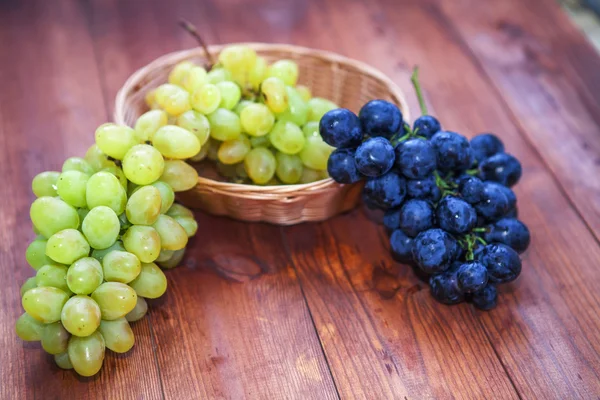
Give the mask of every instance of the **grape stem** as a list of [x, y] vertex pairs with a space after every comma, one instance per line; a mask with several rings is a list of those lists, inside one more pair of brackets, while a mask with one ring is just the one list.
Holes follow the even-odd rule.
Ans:
[[193, 24], [188, 21], [184, 19], [180, 19], [179, 23], [181, 27], [182, 27], [195, 38], [200, 45], [203, 49], [208, 60], [210, 64], [207, 69], [210, 70], [215, 63], [215, 61], [212, 55], [209, 51], [206, 43], [198, 32], [196, 28]]
[[421, 112], [422, 115], [428, 115], [428, 112], [426, 104], [423, 95], [418, 76], [419, 68], [418, 66], [415, 66], [411, 77], [411, 81], [416, 93], [418, 99]]

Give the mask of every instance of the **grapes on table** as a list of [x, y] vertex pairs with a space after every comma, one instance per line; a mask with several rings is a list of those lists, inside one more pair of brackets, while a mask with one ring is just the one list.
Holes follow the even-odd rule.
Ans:
[[[413, 265], [429, 279], [431, 295], [438, 301], [447, 305], [468, 301], [481, 310], [490, 310], [498, 304], [498, 285], [516, 280], [522, 270], [520, 255], [530, 244], [530, 233], [526, 225], [517, 219], [517, 199], [511, 188], [522, 176], [522, 167], [517, 158], [505, 152], [504, 144], [496, 135], [489, 133], [480, 134], [470, 140], [456, 132], [443, 130], [439, 121], [427, 113], [421, 94], [415, 69], [413, 81], [421, 106], [422, 115], [410, 127], [397, 106], [385, 100], [373, 100], [366, 103], [357, 115], [346, 109], [326, 110], [319, 123], [319, 133], [325, 142], [337, 148], [329, 156], [327, 164], [329, 174], [336, 182], [349, 184], [364, 180], [363, 198], [367, 207], [384, 210], [383, 223], [388, 234], [393, 258], [400, 262]], [[327, 106], [312, 98], [309, 102], [309, 118]], [[310, 140], [314, 134], [315, 126], [305, 126], [302, 131]]]

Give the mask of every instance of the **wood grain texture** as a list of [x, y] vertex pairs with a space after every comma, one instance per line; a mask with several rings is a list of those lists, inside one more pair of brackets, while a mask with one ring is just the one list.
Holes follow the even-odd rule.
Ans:
[[[0, 169], [9, 193], [0, 197], [0, 264], [4, 270], [0, 277], [0, 399], [29, 398], [191, 398], [305, 399], [530, 398], [598, 398], [600, 394], [600, 278], [596, 266], [600, 259], [598, 181], [586, 177], [597, 176], [600, 59], [550, 0], [458, 1], [426, 0], [231, 0], [122, 2], [115, 0], [61, 0], [57, 2], [0, 0]], [[18, 286], [30, 274], [23, 255], [32, 234], [28, 217], [31, 178], [44, 169], [58, 169], [66, 156], [82, 154], [92, 141], [94, 128], [111, 116], [114, 95], [130, 73], [162, 54], [196, 44], [175, 23], [182, 16], [194, 22], [211, 44], [244, 41], [286, 42], [329, 50], [371, 63], [412, 93], [408, 79], [412, 66], [419, 63], [427, 102], [446, 127], [469, 136], [488, 129], [502, 135], [508, 150], [524, 161], [525, 175], [518, 188], [520, 215], [533, 232], [533, 244], [524, 256], [524, 272], [517, 282], [503, 287], [498, 308], [490, 312], [478, 312], [468, 305], [448, 307], [435, 302], [410, 268], [393, 262], [378, 216], [361, 209], [327, 222], [285, 228], [239, 222], [197, 214], [200, 229], [182, 266], [167, 273], [170, 289], [164, 298], [152, 302], [149, 317], [133, 325], [138, 344], [127, 356], [108, 356], [102, 371], [96, 378], [80, 379], [72, 372], [59, 370], [37, 345], [23, 344], [14, 333], [14, 321], [21, 312]]]

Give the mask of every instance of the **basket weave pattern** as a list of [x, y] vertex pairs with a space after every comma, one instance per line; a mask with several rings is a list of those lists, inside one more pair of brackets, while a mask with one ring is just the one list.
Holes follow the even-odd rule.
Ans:
[[[330, 178], [306, 184], [271, 186], [261, 186], [224, 182], [200, 176], [196, 188], [178, 194], [178, 198], [187, 206], [201, 209], [214, 215], [226, 215], [243, 221], [261, 221], [284, 225], [289, 225], [309, 221], [320, 221], [350, 210], [359, 202], [362, 187], [360, 183], [352, 185], [340, 185]], [[330, 100], [340, 106], [357, 112], [363, 104], [372, 99], [386, 99], [398, 105], [403, 113], [405, 119], [409, 120], [408, 109], [404, 94], [392, 81], [380, 72], [365, 64], [333, 53], [289, 45], [247, 43], [269, 62], [284, 59], [294, 60], [299, 66], [299, 83], [309, 87], [314, 97], [322, 97]], [[170, 70], [179, 62], [189, 60], [201, 65], [208, 63], [202, 48], [196, 48], [164, 55], [135, 72], [126, 82], [116, 96], [114, 118], [116, 123], [133, 126], [137, 118], [146, 111], [145, 96], [149, 91], [166, 82]], [[209, 46], [209, 52], [216, 58], [224, 46]]]

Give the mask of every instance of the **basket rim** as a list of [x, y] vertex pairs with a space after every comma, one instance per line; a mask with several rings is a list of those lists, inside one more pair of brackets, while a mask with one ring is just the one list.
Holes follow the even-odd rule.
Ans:
[[[212, 54], [220, 52], [223, 48], [233, 45], [242, 45], [250, 47], [257, 51], [266, 50], [293, 53], [310, 56], [316, 56], [333, 63], [350, 65], [364, 73], [383, 82], [389, 88], [391, 92], [399, 101], [404, 120], [410, 120], [410, 113], [407, 100], [402, 89], [380, 70], [362, 61], [356, 60], [330, 51], [288, 44], [253, 42], [235, 42], [237, 43], [217, 44], [208, 46], [208, 51]], [[117, 124], [125, 124], [124, 112], [126, 101], [129, 95], [138, 85], [149, 71], [168, 63], [173, 64], [206, 53], [201, 46], [164, 54], [132, 73], [117, 93], [115, 100], [113, 119]], [[222, 191], [244, 193], [252, 192], [261, 193], [286, 194], [291, 193], [298, 195], [302, 192], [312, 192], [322, 190], [337, 184], [332, 178], [328, 178], [304, 184], [266, 185], [243, 184], [219, 181], [199, 176], [197, 183], [212, 187], [217, 191]]]

